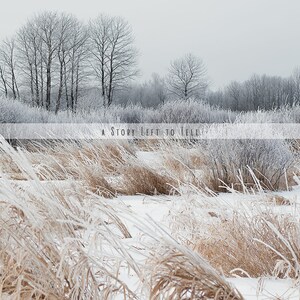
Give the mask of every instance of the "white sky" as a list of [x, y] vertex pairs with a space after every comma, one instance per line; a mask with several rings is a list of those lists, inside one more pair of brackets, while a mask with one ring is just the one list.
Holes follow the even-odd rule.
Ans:
[[122, 16], [131, 23], [136, 37], [136, 44], [140, 51], [139, 63], [142, 73], [141, 79], [148, 79], [154, 71], [163, 75], [167, 72], [169, 61], [190, 52], [202, 58], [206, 65], [214, 88], [221, 87], [233, 80], [245, 80], [254, 73], [274, 75], [288, 76], [296, 66], [300, 65], [300, 0], [146, 0], [19, 0], [1, 0], [0, 21], [0, 39], [13, 33], [34, 13], [45, 10], [63, 11], [72, 13], [82, 20], [87, 20], [96, 16], [101, 13]]

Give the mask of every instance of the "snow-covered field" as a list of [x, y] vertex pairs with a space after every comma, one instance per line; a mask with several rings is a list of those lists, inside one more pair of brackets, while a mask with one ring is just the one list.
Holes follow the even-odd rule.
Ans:
[[[196, 146], [164, 145], [157, 147], [150, 145], [64, 145], [28, 147], [22, 150], [15, 150], [3, 141], [1, 145], [0, 186], [1, 237], [0, 242], [0, 286], [1, 298], [6, 299], [219, 299], [300, 299], [300, 223], [299, 218], [300, 188], [297, 170], [297, 154], [293, 163], [279, 179], [284, 183], [272, 191], [266, 189], [264, 177], [259, 178], [253, 173], [240, 170], [239, 177], [232, 187], [224, 180], [215, 191], [209, 164], [202, 152]], [[271, 168], [261, 168], [267, 173], [272, 172]]]
[[[272, 278], [270, 275], [265, 277], [256, 278], [238, 277], [229, 277], [225, 279], [236, 287], [245, 299], [300, 299], [300, 288], [295, 280], [288, 279]], [[156, 223], [168, 229], [168, 225], [171, 220], [171, 212], [183, 206], [184, 197], [165, 197], [143, 196], [122, 196], [112, 201], [120, 202], [120, 201], [130, 207], [134, 213], [142, 219], [146, 219], [150, 216]], [[249, 202], [255, 203], [257, 196], [234, 195], [230, 194], [224, 194], [214, 198], [214, 204], [220, 203], [222, 207], [226, 204], [230, 206], [234, 206], [238, 209], [241, 204], [245, 203], [249, 206]], [[300, 205], [300, 189], [296, 188], [294, 191], [288, 192], [276, 193], [290, 200], [296, 205]], [[137, 238], [142, 234], [133, 223], [129, 224], [129, 229], [133, 235], [133, 239]], [[280, 210], [285, 210], [287, 214], [295, 209], [288, 206], [284, 207], [280, 207]], [[129, 282], [134, 282], [134, 277], [130, 277], [123, 280], [129, 280]], [[209, 220], [209, 215], [206, 216]], [[207, 212], [208, 208], [204, 210]]]

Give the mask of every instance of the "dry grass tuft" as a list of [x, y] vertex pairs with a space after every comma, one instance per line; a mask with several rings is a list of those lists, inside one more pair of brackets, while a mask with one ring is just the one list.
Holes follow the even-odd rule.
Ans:
[[120, 193], [130, 195], [140, 194], [149, 195], [156, 195], [160, 194], [167, 195], [171, 194], [174, 190], [175, 180], [167, 175], [160, 174], [156, 170], [149, 168], [151, 167], [135, 164], [131, 164], [133, 165], [125, 166], [122, 171], [123, 175], [123, 185], [119, 191]]
[[0, 152], [0, 170], [12, 179], [15, 180], [23, 180], [25, 179], [21, 171], [11, 158], [10, 156], [5, 153], [1, 151]]
[[195, 250], [205, 257], [214, 267], [222, 271], [228, 276], [235, 274], [242, 276], [258, 277], [265, 276], [273, 276], [281, 278], [299, 278], [300, 274], [300, 224], [297, 216], [279, 214], [272, 211], [265, 210], [253, 215], [243, 212], [235, 212], [231, 218], [225, 218], [219, 217], [216, 222], [207, 227], [206, 237], [200, 237], [193, 242]]
[[90, 165], [86, 165], [79, 163], [76, 167], [75, 172], [77, 173], [77, 177], [78, 179], [83, 181], [85, 186], [87, 190], [98, 195], [108, 198], [112, 198], [116, 195], [116, 190], [110, 185], [103, 175], [103, 172], [101, 172], [101, 169], [97, 168], [97, 166]]
[[266, 198], [267, 201], [274, 204], [279, 206], [284, 205], [290, 205], [292, 204], [290, 200], [282, 196], [278, 195], [268, 195]]
[[116, 188], [111, 185], [106, 177], [118, 176], [118, 169], [125, 164], [126, 159], [134, 155], [133, 149], [126, 143], [121, 144], [115, 143], [102, 143], [100, 144], [95, 141], [90, 143], [83, 141], [77, 145], [75, 142], [67, 142], [64, 144], [54, 144], [52, 148], [47, 149], [45, 145], [40, 145], [34, 153], [26, 152], [27, 156], [35, 167], [36, 172], [41, 180], [59, 180], [74, 179], [83, 183], [87, 190], [102, 196], [110, 198], [114, 196], [116, 192]]
[[161, 259], [155, 262], [156, 266], [153, 275], [151, 279], [153, 284], [150, 299], [191, 299], [189, 300], [198, 299], [237, 299], [235, 300], [243, 299], [241, 295], [233, 288], [226, 284], [225, 281], [204, 269], [200, 264], [196, 264], [184, 255], [176, 252], [166, 255], [168, 256], [163, 255]]
[[0, 188], [0, 264], [1, 268], [0, 277], [0, 297], [6, 295], [12, 299], [111, 299], [119, 295], [127, 299], [135, 299], [136, 296], [119, 277], [119, 266], [123, 264], [139, 273], [138, 266], [132, 261], [123, 244], [122, 240], [131, 236], [126, 226], [122, 221], [120, 217], [122, 211], [126, 211], [125, 207], [112, 206], [102, 198], [89, 198], [84, 195], [77, 195], [68, 196], [59, 189], [53, 189], [41, 182], [31, 167], [24, 154], [11, 148], [7, 143], [1, 141], [0, 146], [8, 154], [30, 183], [30, 187], [25, 188], [19, 183], [13, 183], [2, 177]]
[[110, 142], [106, 142], [96, 143], [98, 142], [90, 143], [82, 142], [81, 148], [77, 149], [74, 155], [77, 159], [85, 161], [87, 159], [96, 163], [96, 162], [102, 167], [103, 171], [107, 174], [113, 174], [117, 173], [118, 166], [126, 163], [127, 158], [135, 155], [135, 151], [133, 147], [128, 143], [122, 142], [124, 143], [108, 141]]
[[168, 300], [187, 299], [191, 300], [196, 299], [234, 299], [239, 300], [243, 298], [238, 292], [219, 276], [207, 270], [197, 259], [185, 256], [184, 254], [176, 252], [163, 253], [160, 258], [155, 262], [155, 267], [152, 271], [152, 279], [151, 277], [152, 286], [150, 299], [170, 299]]
[[158, 139], [140, 139], [135, 141], [135, 144], [138, 149], [142, 151], [153, 151], [161, 149], [161, 147], [162, 141]]
[[154, 300], [165, 299], [171, 300], [184, 299], [194, 300], [199, 299], [219, 299], [217, 300], [229, 299], [242, 300], [243, 298], [240, 293], [225, 280], [223, 276], [217, 271], [201, 256], [187, 247], [180, 244], [175, 240], [158, 225], [152, 220], [144, 231], [147, 236], [152, 238], [153, 240], [149, 247], [148, 274], [150, 285], [150, 299]]

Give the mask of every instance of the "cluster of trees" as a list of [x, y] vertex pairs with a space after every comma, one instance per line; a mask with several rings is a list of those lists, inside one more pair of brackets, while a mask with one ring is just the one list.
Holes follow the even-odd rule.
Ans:
[[156, 107], [164, 103], [169, 99], [198, 99], [205, 100], [211, 104], [227, 109], [239, 111], [248, 111], [260, 109], [270, 110], [285, 105], [290, 105], [300, 102], [300, 69], [296, 69], [290, 77], [284, 78], [276, 76], [258, 75], [253, 75], [250, 79], [243, 82], [232, 82], [225, 89], [214, 92], [208, 90], [209, 84], [206, 68], [202, 60], [192, 54], [188, 54], [171, 62], [167, 75], [163, 77], [155, 73], [148, 82], [138, 83], [133, 81], [139, 74], [137, 60], [138, 52], [134, 44], [133, 32], [129, 23], [124, 18], [101, 15], [87, 24], [83, 23], [72, 15], [64, 13], [44, 12], [33, 17], [10, 38], [5, 39], [0, 45], [0, 91], [7, 97], [11, 97], [29, 103], [33, 106], [40, 107], [57, 112], [61, 110], [70, 110], [76, 112], [77, 108], [84, 108], [92, 105], [96, 108], [108, 107], [113, 103], [121, 105], [138, 104], [144, 107]]
[[76, 111], [77, 103], [80, 95], [86, 91], [93, 84], [100, 87], [103, 100], [105, 105], [110, 105], [116, 91], [121, 87], [131, 78], [137, 74], [136, 67], [136, 50], [133, 45], [133, 38], [131, 29], [128, 23], [121, 18], [104, 16], [100, 16], [95, 20], [86, 25], [81, 22], [74, 16], [62, 13], [46, 12], [36, 16], [30, 20], [17, 32], [15, 36], [2, 42], [0, 50], [0, 66], [1, 88], [5, 96], [11, 96], [15, 99], [30, 99], [32, 105], [41, 107], [58, 112], [62, 107], [62, 101], [65, 108]]
[[225, 89], [208, 93], [207, 98], [208, 102], [226, 109], [231, 109], [237, 111], [251, 111], [259, 109], [269, 110], [280, 107], [284, 105], [292, 105], [296, 103], [300, 103], [300, 67], [294, 70], [291, 76], [287, 78], [283, 78], [279, 76], [254, 75], [249, 79], [243, 82], [239, 82], [235, 81], [230, 83]]
[[209, 84], [206, 67], [201, 59], [191, 54], [186, 54], [186, 55], [171, 62], [167, 75], [164, 77], [154, 73], [149, 81], [142, 84], [138, 84], [132, 85], [121, 93], [118, 100], [120, 104], [127, 104], [128, 102], [134, 104], [140, 104], [144, 107], [156, 107], [159, 105], [163, 104], [169, 99], [181, 99], [185, 100], [192, 99], [205, 99]]
[[69, 109], [75, 112], [78, 105], [78, 99], [88, 99], [83, 95], [88, 95], [96, 89], [101, 106], [108, 107], [114, 102], [119, 104], [134, 103], [138, 102], [146, 107], [164, 103], [167, 97], [174, 96], [186, 99], [203, 96], [207, 86], [206, 70], [202, 61], [196, 57], [190, 54], [171, 63], [168, 76], [164, 78], [154, 74], [151, 80], [143, 84], [129, 84], [138, 74], [137, 58], [138, 52], [134, 45], [134, 39], [131, 27], [128, 22], [121, 18], [102, 15], [86, 24], [84, 24], [72, 15], [52, 12], [44, 12], [33, 17], [11, 38], [4, 40], [0, 46], [0, 89], [6, 97], [11, 97], [28, 102], [32, 105], [57, 112], [62, 109]]

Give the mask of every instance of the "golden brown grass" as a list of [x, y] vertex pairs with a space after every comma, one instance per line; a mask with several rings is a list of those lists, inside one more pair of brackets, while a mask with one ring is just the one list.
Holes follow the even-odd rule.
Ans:
[[[149, 269], [146, 277], [139, 270], [145, 266], [134, 260], [125, 240], [132, 237], [122, 217], [135, 218], [127, 207], [102, 198], [113, 197], [119, 193], [130, 195], [139, 194], [154, 195], [161, 194], [170, 195], [181, 185], [189, 186], [193, 196], [206, 185], [218, 191], [223, 184], [215, 175], [209, 183], [211, 166], [201, 151], [193, 149], [190, 145], [176, 145], [169, 151], [170, 142], [164, 145], [153, 144], [138, 146], [151, 151], [160, 149], [163, 159], [161, 165], [149, 165], [136, 156], [136, 147], [126, 143], [71, 142], [52, 144], [50, 149], [47, 145], [35, 145], [31, 149], [29, 143], [26, 151], [16, 151], [3, 142], [1, 160], [0, 209], [0, 296], [7, 295], [16, 299], [112, 299], [118, 295], [127, 299], [139, 299], [119, 276], [121, 266], [133, 270], [151, 299], [243, 299], [238, 291], [229, 284], [221, 274], [257, 277], [266, 276], [300, 278], [300, 223], [296, 212], [292, 213], [293, 203], [284, 197], [276, 195], [258, 196], [260, 204], [237, 208], [207, 205], [217, 199], [206, 198], [206, 210], [199, 211], [194, 202], [190, 202], [172, 219], [176, 225], [170, 230], [184, 230], [183, 238], [179, 240], [187, 245], [180, 245], [160, 229], [160, 234], [145, 231], [145, 236], [154, 238], [148, 259]], [[230, 190], [238, 184], [238, 189], [247, 192], [255, 185], [260, 190], [266, 187], [261, 185], [263, 181], [248, 169], [252, 183], [241, 173], [229, 172], [233, 167], [219, 164], [220, 169]], [[282, 209], [290, 209], [290, 214], [279, 213], [277, 205]], [[68, 186], [57, 181], [68, 179], [73, 183]], [[17, 177], [29, 182], [8, 181]]]
[[240, 212], [235, 211], [231, 218], [223, 218], [221, 214], [216, 216], [217, 221], [213, 224], [207, 227], [206, 237], [200, 238], [193, 242], [195, 251], [200, 253], [216, 268], [223, 271], [227, 276], [232, 276], [233, 273], [242, 276], [258, 277], [265, 276], [273, 276], [283, 278], [299, 278], [300, 254], [300, 245], [299, 241], [300, 225], [297, 216], [280, 214], [276, 213], [271, 210], [265, 210], [252, 215], [242, 211]]
[[228, 284], [221, 276], [214, 272], [203, 267], [203, 262], [196, 260], [199, 259], [196, 255], [188, 256], [179, 252], [172, 251], [169, 253], [162, 253], [158, 259], [154, 261], [153, 260], [154, 266], [151, 279], [152, 284], [150, 298], [154, 300], [163, 299], [173, 300], [182, 299], [196, 300], [197, 299], [213, 299], [220, 300], [224, 299], [239, 300], [243, 299], [239, 292]]
[[[25, 188], [19, 183], [13, 183], [2, 177], [0, 188], [0, 294], [1, 298], [6, 295], [13, 299], [110, 299], [119, 294], [128, 299], [135, 299], [135, 294], [118, 277], [119, 264], [130, 264], [134, 270], [138, 272], [136, 264], [125, 257], [130, 258], [122, 244], [123, 239], [130, 237], [130, 233], [120, 217], [120, 211], [126, 211], [126, 208], [113, 207], [102, 198], [88, 197], [84, 194], [73, 193], [69, 196], [58, 187], [46, 185], [41, 182], [31, 167], [24, 154], [9, 147], [6, 143], [2, 142], [1, 147], [11, 158], [21, 171], [24, 177], [30, 182], [30, 186]], [[122, 253], [124, 258], [113, 255], [113, 251]]]
[[[92, 143], [82, 142], [78, 144], [70, 142], [53, 144], [51, 149], [47, 149], [47, 145], [41, 144], [34, 144], [34, 152], [25, 151], [26, 155], [34, 169], [39, 179], [45, 181], [75, 179], [79, 184], [83, 184], [87, 191], [109, 198], [115, 196], [117, 192], [128, 195], [143, 194], [149, 195], [160, 194], [170, 194], [174, 186], [176, 186], [178, 181], [176, 177], [172, 177], [162, 170], [158, 170], [146, 165], [135, 157], [135, 148], [127, 143], [107, 142], [100, 143], [94, 142]], [[14, 167], [14, 174], [20, 177], [22, 173]], [[26, 149], [31, 149], [28, 144]], [[107, 180], [111, 178], [114, 180]]]
[[[26, 143], [26, 156], [30, 161], [41, 180], [59, 180], [74, 179], [83, 183], [87, 190], [108, 197], [113, 197], [117, 192], [127, 194], [169, 194], [172, 186], [176, 188], [191, 185], [203, 191], [209, 189], [216, 192], [226, 192], [232, 189], [244, 192], [254, 189], [259, 190], [265, 189], [270, 190], [286, 189], [295, 183], [293, 176], [298, 171], [287, 163], [287, 169], [276, 170], [270, 166], [270, 162], [267, 162], [267, 167], [264, 166], [265, 162], [258, 161], [255, 169], [242, 165], [242, 161], [237, 165], [227, 152], [227, 158], [212, 157], [201, 143], [196, 145], [177, 141], [138, 141], [134, 144], [128, 142], [106, 141], [82, 141], [78, 142], [70, 141], [47, 144]], [[145, 164], [135, 155], [138, 149], [149, 151], [156, 151], [162, 158], [161, 166], [157, 168]], [[24, 179], [18, 169], [4, 160], [4, 166], [9, 169], [12, 179]], [[137, 171], [141, 173], [139, 177]]]
[[90, 143], [83, 141], [81, 143], [67, 142], [64, 144], [57, 144], [48, 150], [44, 144], [35, 147], [37, 147], [34, 153], [28, 152], [26, 153], [31, 162], [36, 168], [36, 172], [41, 180], [59, 180], [74, 179], [83, 183], [88, 191], [110, 198], [115, 195], [116, 189], [107, 180], [106, 176], [117, 176], [119, 167], [125, 164], [125, 158], [135, 155], [132, 148], [126, 143], [121, 144], [115, 143]]
[[[147, 271], [150, 284], [150, 294], [149, 298], [152, 300], [166, 299], [170, 300], [185, 299], [193, 300], [200, 299], [214, 299], [218, 300], [229, 299], [242, 300], [243, 298], [241, 294], [225, 280], [225, 278], [217, 271], [200, 255], [189, 248], [180, 244], [175, 240], [158, 225], [152, 220], [146, 226], [144, 231], [148, 237], [152, 237], [152, 243], [149, 244], [149, 250], [148, 269]], [[145, 226], [145, 223], [140, 226]]]
[[123, 175], [123, 184], [119, 191], [120, 193], [128, 195], [142, 194], [147, 195], [156, 195], [160, 194], [167, 195], [171, 194], [174, 190], [174, 186], [176, 182], [170, 177], [167, 174], [165, 175], [159, 173], [155, 170], [145, 166], [136, 164], [131, 164], [133, 165], [125, 166], [122, 171]]
[[280, 205], [278, 206], [285, 205], [292, 205], [292, 202], [288, 199], [287, 198], [280, 195], [269, 195], [267, 196], [266, 197], [266, 201], [267, 201], [276, 205]]
[[7, 176], [14, 180], [23, 180], [25, 179], [21, 171], [11, 158], [7, 154], [2, 151], [0, 151], [0, 168], [1, 172], [5, 173]]

